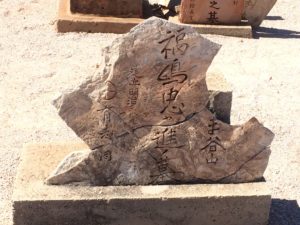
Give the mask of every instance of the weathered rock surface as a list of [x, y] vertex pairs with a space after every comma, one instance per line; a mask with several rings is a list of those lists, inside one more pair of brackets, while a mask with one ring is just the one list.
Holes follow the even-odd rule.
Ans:
[[95, 185], [114, 185], [182, 183], [193, 182], [244, 182], [256, 180], [261, 178], [267, 165], [270, 152], [270, 147], [274, 134], [253, 118], [241, 126], [231, 126], [218, 120], [206, 107], [209, 100], [209, 95], [205, 79], [207, 69], [218, 51], [220, 46], [204, 38], [190, 27], [177, 25], [157, 18], [150, 18], [113, 42], [111, 46], [104, 49], [101, 66], [95, 74], [79, 87], [64, 94], [54, 102], [62, 119], [90, 146], [91, 151], [75, 152], [66, 157], [47, 180], [48, 184], [65, 184], [75, 182], [83, 182]]
[[278, 0], [245, 0], [245, 10], [244, 15], [245, 17], [252, 26], [259, 26], [263, 21], [273, 7], [277, 1]]

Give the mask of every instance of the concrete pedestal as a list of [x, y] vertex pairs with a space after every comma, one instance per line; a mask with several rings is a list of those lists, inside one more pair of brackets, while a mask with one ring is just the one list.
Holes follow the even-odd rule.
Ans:
[[265, 182], [241, 184], [216, 184], [182, 185], [110, 187], [68, 186], [46, 186], [43, 181], [61, 160], [65, 156], [69, 153], [76, 150], [87, 149], [86, 145], [78, 143], [63, 143], [61, 144], [37, 144], [25, 146], [15, 185], [13, 197], [14, 217], [14, 225], [176, 225], [267, 225], [271, 200], [270, 193]]

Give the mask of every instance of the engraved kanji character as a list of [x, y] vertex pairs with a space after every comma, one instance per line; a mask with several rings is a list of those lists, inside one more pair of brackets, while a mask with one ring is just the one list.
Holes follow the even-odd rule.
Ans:
[[160, 73], [157, 80], [163, 82], [163, 85], [166, 85], [174, 82], [181, 83], [182, 83], [187, 80], [188, 77], [185, 71], [181, 71], [181, 65], [177, 58], [175, 59], [172, 64], [167, 65]]
[[214, 118], [210, 120], [211, 122], [211, 124], [209, 124], [208, 134], [213, 135], [214, 135], [214, 132], [219, 130], [221, 129], [217, 126], [218, 124], [215, 120], [215, 118]]
[[174, 89], [174, 87], [173, 87], [167, 92], [169, 93], [164, 93], [163, 96], [163, 101], [165, 105], [166, 103], [166, 105], [162, 111], [160, 112], [163, 113], [164, 113], [171, 103], [174, 102], [179, 92], [178, 90]]
[[218, 145], [220, 147], [224, 150], [226, 150], [221, 143], [221, 140], [217, 137], [211, 137], [207, 140], [208, 144], [202, 148], [200, 149], [203, 150], [204, 150], [211, 146], [215, 146], [217, 148]]
[[210, 17], [206, 19], [211, 23], [214, 24], [219, 22], [219, 18], [217, 16], [217, 12], [216, 11], [213, 11], [209, 12]]
[[[181, 55], [184, 55], [186, 51], [189, 46], [187, 43], [181, 43], [179, 42], [183, 41], [186, 34], [184, 33], [180, 33], [185, 29], [183, 28], [176, 31], [180, 34], [172, 34], [171, 30], [166, 33], [171, 35], [157, 43], [161, 44], [165, 43], [165, 45], [161, 52], [163, 54], [164, 54], [165, 59], [168, 59], [170, 55], [170, 54], [174, 56], [176, 55], [177, 51], [179, 51]], [[174, 42], [175, 40], [175, 44]]]
[[218, 2], [216, 1], [210, 1], [210, 8], [213, 8], [218, 10], [221, 8], [217, 7]]

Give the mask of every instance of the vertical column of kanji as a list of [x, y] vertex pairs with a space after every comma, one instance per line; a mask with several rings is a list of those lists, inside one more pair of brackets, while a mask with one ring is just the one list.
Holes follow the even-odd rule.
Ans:
[[195, 20], [194, 15], [195, 17], [196, 7], [196, 1], [198, 0], [182, 0], [181, 3], [180, 13], [179, 16], [179, 20], [184, 23], [193, 23]]
[[208, 23], [213, 24], [215, 24], [219, 23], [218, 12], [220, 9], [219, 2], [214, 0], [215, 1], [210, 1], [209, 4], [209, 13], [208, 13], [209, 15], [207, 19]]
[[187, 81], [188, 77], [187, 70], [184, 70], [181, 66], [181, 61], [180, 57], [184, 55], [189, 47], [189, 46], [184, 40], [186, 35], [183, 28], [174, 31], [167, 31], [167, 37], [162, 39], [159, 43], [162, 47], [161, 53], [165, 60], [165, 64], [160, 72], [157, 77], [158, 82], [162, 85], [164, 92], [162, 96], [163, 107], [160, 112], [164, 117], [164, 119], [168, 119], [173, 120], [173, 115], [182, 115], [184, 108], [185, 103], [175, 101], [183, 84]]
[[182, 68], [182, 57], [184, 57], [190, 45], [185, 40], [186, 34], [184, 28], [180, 28], [176, 30], [167, 30], [163, 37], [158, 41], [158, 45], [162, 47], [160, 53], [162, 57], [161, 68], [156, 77], [160, 89], [162, 94], [161, 97], [162, 106], [159, 112], [167, 127], [163, 126], [159, 126], [151, 140], [156, 142], [155, 148], [148, 151], [149, 156], [155, 161], [153, 161], [157, 168], [151, 174], [151, 184], [169, 181], [176, 181], [176, 177], [183, 173], [177, 171], [170, 165], [170, 161], [175, 154], [174, 153], [184, 147], [178, 140], [176, 126], [171, 124], [176, 124], [179, 118], [183, 117], [184, 115], [185, 102], [179, 101], [178, 97], [181, 89], [188, 79], [188, 68]]
[[114, 123], [116, 122], [113, 115], [114, 101], [117, 95], [117, 87], [112, 80], [107, 80], [103, 89], [103, 92], [100, 96], [99, 94], [98, 103], [102, 102], [103, 106], [95, 109], [98, 116], [98, 126], [94, 126], [95, 132], [93, 136], [85, 135], [85, 140], [87, 143], [90, 138], [93, 145], [89, 145], [94, 152], [96, 158], [103, 163], [110, 163], [113, 159], [112, 150], [104, 150], [103, 147], [112, 143], [115, 135]]
[[137, 102], [139, 95], [139, 89], [140, 83], [138, 74], [138, 70], [137, 66], [133, 66], [129, 71], [127, 75], [128, 84], [129, 86], [128, 93], [128, 97], [127, 104], [130, 109], [132, 109], [137, 103]]
[[208, 132], [209, 136], [207, 140], [207, 145], [206, 145], [199, 150], [201, 151], [205, 151], [206, 159], [207, 163], [210, 164], [217, 164], [217, 163], [219, 160], [217, 156], [216, 155], [217, 151], [222, 150], [226, 150], [222, 144], [220, 139], [218, 135], [218, 133], [220, 130], [220, 129], [219, 125], [214, 117], [210, 120], [210, 124], [208, 126]]
[[170, 161], [169, 154], [173, 151], [182, 147], [179, 143], [177, 137], [176, 129], [171, 127], [172, 128], [162, 128], [158, 129], [154, 136], [152, 137], [152, 141], [155, 141], [155, 148], [147, 151], [148, 154], [152, 159], [156, 165], [156, 169], [150, 174], [151, 184], [158, 184], [165, 181], [176, 181], [175, 176], [183, 173], [178, 172], [171, 168], [169, 164], [169, 159]]

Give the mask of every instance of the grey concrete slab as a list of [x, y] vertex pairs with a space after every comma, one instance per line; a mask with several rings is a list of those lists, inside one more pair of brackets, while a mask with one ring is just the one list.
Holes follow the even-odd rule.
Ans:
[[14, 225], [175, 225], [263, 225], [267, 225], [271, 200], [270, 192], [265, 182], [238, 184], [202, 184], [180, 185], [146, 186], [93, 187], [85, 186], [49, 186], [44, 184], [44, 180], [64, 156], [75, 150], [88, 149], [86, 145], [79, 143], [62, 143], [58, 144], [35, 144], [25, 145], [15, 184], [13, 197]]

